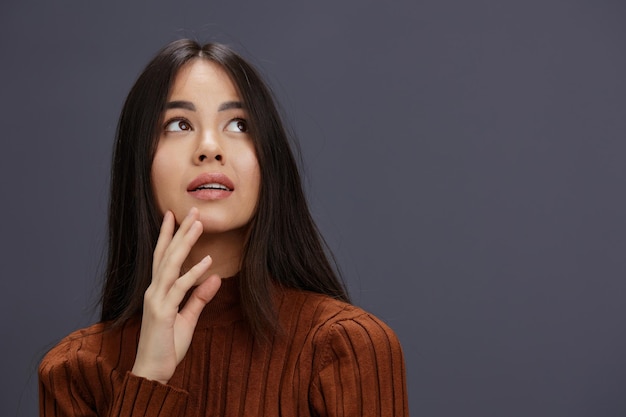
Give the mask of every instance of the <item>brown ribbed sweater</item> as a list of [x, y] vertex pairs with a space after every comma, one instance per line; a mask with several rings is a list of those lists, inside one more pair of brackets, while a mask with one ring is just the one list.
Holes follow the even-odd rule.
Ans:
[[270, 343], [256, 343], [241, 314], [236, 278], [224, 280], [218, 293], [201, 314], [190, 348], [167, 385], [135, 376], [130, 372], [135, 358], [141, 320], [130, 320], [120, 327], [110, 330], [99, 324], [74, 332], [63, 340], [45, 356], [39, 367], [40, 417], [88, 416], [111, 417], [279, 416], [408, 416], [403, 355], [397, 337], [384, 323], [360, 309], [322, 295], [294, 290], [283, 290], [278, 298], [278, 313], [283, 332], [273, 336]]

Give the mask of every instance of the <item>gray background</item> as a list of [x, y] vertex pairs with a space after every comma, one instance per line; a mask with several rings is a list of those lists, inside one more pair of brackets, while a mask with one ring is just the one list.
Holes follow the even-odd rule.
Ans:
[[185, 1], [71, 2], [37, 0], [3, 3], [0, 21], [0, 106], [2, 209], [0, 304], [2, 323], [0, 416], [37, 415], [36, 366], [42, 354], [62, 336], [93, 321], [102, 259], [110, 151], [120, 105], [137, 74], [161, 45], [184, 36], [229, 43], [253, 61], [267, 76], [300, 138], [308, 193], [315, 216], [342, 267], [356, 303], [375, 313], [395, 329], [405, 349], [411, 413], [415, 416], [626, 416], [626, 192], [625, 188], [626, 124], [626, 4], [622, 1], [495, 0], [355, 1]]

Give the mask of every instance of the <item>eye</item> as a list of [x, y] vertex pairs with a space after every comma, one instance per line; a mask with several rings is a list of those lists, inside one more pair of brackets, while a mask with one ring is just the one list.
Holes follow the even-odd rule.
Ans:
[[184, 119], [175, 119], [169, 121], [165, 123], [164, 130], [167, 132], [175, 132], [188, 131], [192, 130], [191, 124], [186, 120]]
[[230, 121], [225, 128], [226, 131], [242, 133], [244, 133], [248, 132], [248, 128], [247, 121], [243, 119], [239, 118], [237, 118]]

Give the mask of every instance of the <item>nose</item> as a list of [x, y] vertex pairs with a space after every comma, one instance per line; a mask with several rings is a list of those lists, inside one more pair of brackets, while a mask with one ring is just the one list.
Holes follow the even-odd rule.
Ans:
[[197, 147], [193, 155], [194, 163], [198, 164], [201, 163], [206, 163], [215, 160], [223, 164], [224, 160], [223, 150], [218, 137], [213, 131], [205, 131], [201, 136]]

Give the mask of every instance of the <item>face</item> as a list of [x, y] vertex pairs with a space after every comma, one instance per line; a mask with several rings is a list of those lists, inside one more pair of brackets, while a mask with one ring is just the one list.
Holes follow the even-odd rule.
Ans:
[[195, 59], [182, 67], [177, 75], [166, 104], [156, 152], [153, 162], [151, 176], [156, 201], [161, 214], [170, 209], [179, 224], [192, 207], [197, 207], [206, 234], [243, 230], [253, 215], [258, 198], [260, 179], [260, 171], [253, 143], [248, 133], [245, 106], [229, 76], [219, 65], [202, 59]]

